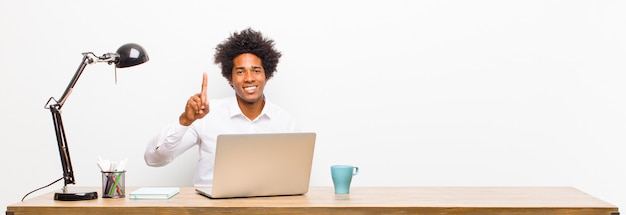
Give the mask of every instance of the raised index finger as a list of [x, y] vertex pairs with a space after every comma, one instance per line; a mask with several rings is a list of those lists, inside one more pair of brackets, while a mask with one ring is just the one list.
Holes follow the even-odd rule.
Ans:
[[207, 90], [208, 79], [207, 74], [205, 71], [203, 74], [202, 88], [201, 93], [201, 99], [203, 107], [207, 102], [207, 98], [206, 100], [207, 94], [206, 96]]
[[207, 79], [208, 80], [207, 74], [205, 71], [203, 74], [202, 88], [201, 92], [204, 96], [206, 94], [207, 90], [207, 81], [208, 83]]

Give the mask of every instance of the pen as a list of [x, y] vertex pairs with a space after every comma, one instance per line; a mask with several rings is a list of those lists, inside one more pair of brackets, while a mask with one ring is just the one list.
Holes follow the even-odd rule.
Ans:
[[116, 188], [118, 185], [119, 179], [121, 175], [121, 173], [119, 174], [116, 175], [118, 176], [115, 176], [113, 187], [111, 187], [111, 190], [109, 192], [109, 196], [113, 196], [114, 193]]

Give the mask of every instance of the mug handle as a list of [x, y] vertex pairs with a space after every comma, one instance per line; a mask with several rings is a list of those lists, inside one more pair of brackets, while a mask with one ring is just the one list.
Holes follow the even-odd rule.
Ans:
[[353, 167], [354, 169], [354, 171], [352, 175], [354, 176], [358, 174], [359, 172], [359, 167]]

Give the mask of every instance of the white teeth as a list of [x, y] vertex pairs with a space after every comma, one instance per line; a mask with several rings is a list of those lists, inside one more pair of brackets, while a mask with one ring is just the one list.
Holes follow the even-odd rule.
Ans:
[[245, 87], [244, 90], [249, 91], [254, 91], [256, 88], [256, 86], [251, 86], [249, 87]]

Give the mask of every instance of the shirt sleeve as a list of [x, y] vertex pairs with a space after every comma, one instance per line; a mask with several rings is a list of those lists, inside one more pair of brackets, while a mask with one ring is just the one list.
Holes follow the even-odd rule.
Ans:
[[190, 148], [199, 141], [197, 134], [192, 126], [185, 126], [181, 125], [177, 122], [169, 125], [164, 128], [159, 135], [155, 136], [148, 144], [144, 154], [144, 160], [148, 166], [163, 166], [170, 163], [172, 161], [178, 156]]

